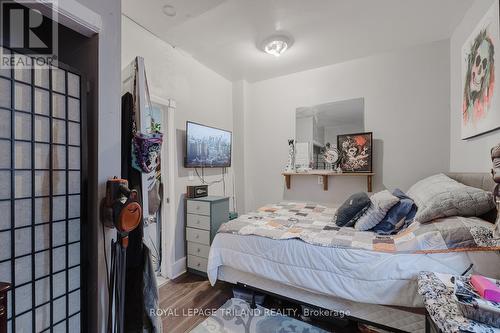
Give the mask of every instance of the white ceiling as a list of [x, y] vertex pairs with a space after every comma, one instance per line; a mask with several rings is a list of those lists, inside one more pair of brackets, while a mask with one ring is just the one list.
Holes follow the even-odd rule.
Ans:
[[[205, 65], [231, 80], [245, 79], [252, 82], [358, 58], [386, 51], [448, 38], [474, 0], [149, 0], [145, 1], [122, 0], [123, 13], [164, 40], [188, 53]], [[263, 40], [279, 30], [292, 35], [295, 41], [293, 47], [279, 58], [264, 53], [255, 47]], [[177, 14], [174, 18], [163, 14], [162, 7], [167, 4], [175, 6]]]

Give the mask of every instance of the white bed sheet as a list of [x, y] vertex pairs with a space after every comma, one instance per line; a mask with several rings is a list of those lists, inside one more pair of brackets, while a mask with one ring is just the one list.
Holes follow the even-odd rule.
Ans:
[[364, 250], [323, 247], [312, 245], [299, 240], [275, 240], [263, 237], [219, 233], [215, 238], [210, 250], [207, 272], [212, 286], [217, 280], [219, 267], [226, 266], [287, 285], [326, 295], [338, 297], [356, 302], [414, 307], [423, 307], [422, 302], [417, 292], [416, 274], [420, 271], [431, 271], [454, 274], [461, 274], [473, 262], [475, 272], [496, 278], [500, 278], [500, 256], [498, 252], [460, 252], [433, 254], [396, 254], [382, 253]]

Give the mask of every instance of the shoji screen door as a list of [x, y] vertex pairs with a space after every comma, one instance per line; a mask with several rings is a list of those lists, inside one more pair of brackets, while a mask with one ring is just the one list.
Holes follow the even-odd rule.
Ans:
[[12, 282], [13, 288], [8, 297], [8, 332], [80, 332], [81, 280], [81, 224], [80, 220], [82, 172], [81, 135], [82, 116], [81, 107], [81, 79], [79, 75], [60, 67], [48, 69], [0, 69], [0, 281]]

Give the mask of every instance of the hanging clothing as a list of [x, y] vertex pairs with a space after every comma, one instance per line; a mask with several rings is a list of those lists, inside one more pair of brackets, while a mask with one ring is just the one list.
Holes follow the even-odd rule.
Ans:
[[161, 317], [154, 315], [155, 310], [159, 308], [159, 295], [156, 277], [156, 273], [154, 270], [149, 248], [143, 243], [144, 264], [143, 277], [144, 311], [146, 318], [143, 332], [162, 333], [162, 324]]

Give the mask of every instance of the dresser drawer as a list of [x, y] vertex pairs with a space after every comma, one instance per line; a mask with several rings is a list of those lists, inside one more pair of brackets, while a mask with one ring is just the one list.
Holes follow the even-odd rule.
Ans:
[[207, 259], [195, 256], [189, 255], [187, 257], [187, 264], [188, 268], [194, 269], [200, 271], [205, 272], [207, 271], [208, 261]]
[[210, 232], [205, 230], [196, 229], [187, 227], [186, 230], [186, 237], [187, 241], [192, 242], [208, 245], [210, 245]]
[[197, 201], [191, 200], [187, 200], [187, 213], [203, 215], [210, 216], [210, 202]]
[[188, 213], [187, 216], [187, 226], [190, 227], [207, 230], [210, 230], [210, 216], [199, 215], [195, 214]]
[[206, 245], [191, 242], [187, 242], [187, 251], [188, 255], [192, 255], [204, 258], [208, 258], [210, 249], [210, 247]]

